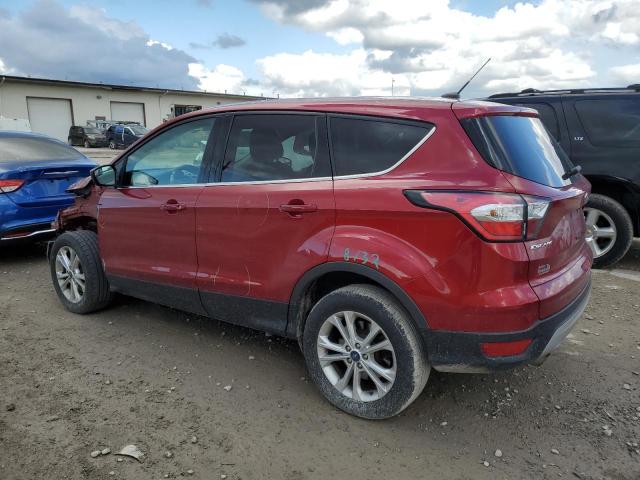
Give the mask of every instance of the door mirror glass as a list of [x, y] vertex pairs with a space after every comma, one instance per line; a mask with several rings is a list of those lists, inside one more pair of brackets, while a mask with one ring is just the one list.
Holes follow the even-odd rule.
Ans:
[[111, 165], [104, 165], [96, 168], [91, 171], [91, 176], [95, 184], [100, 186], [111, 187], [115, 186], [116, 182], [116, 172], [115, 168]]

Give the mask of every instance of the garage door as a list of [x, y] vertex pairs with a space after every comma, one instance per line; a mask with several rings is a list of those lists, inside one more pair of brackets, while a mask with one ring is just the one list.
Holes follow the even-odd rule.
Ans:
[[141, 125], [145, 125], [144, 107], [144, 103], [122, 102], [111, 101], [111, 119], [117, 121], [131, 121], [140, 123]]
[[68, 137], [69, 130], [72, 125], [72, 121], [71, 101], [67, 99], [58, 99], [31, 97], [27, 97], [27, 104], [29, 121], [33, 132], [40, 133], [59, 139], [66, 142]]

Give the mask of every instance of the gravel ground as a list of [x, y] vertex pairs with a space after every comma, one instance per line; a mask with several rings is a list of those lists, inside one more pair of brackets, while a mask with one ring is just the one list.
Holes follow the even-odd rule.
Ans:
[[[306, 376], [303, 359], [295, 342], [193, 316], [122, 296], [106, 311], [81, 317], [65, 311], [54, 295], [42, 246], [0, 248], [0, 479], [139, 479], [186, 478], [203, 479], [429, 478], [458, 479], [640, 479], [640, 375], [640, 245], [636, 242], [621, 271], [595, 272], [592, 303], [564, 345], [540, 367], [527, 367], [492, 375], [433, 374], [422, 396], [399, 417], [379, 422], [364, 421], [343, 414], [324, 401]], [[114, 454], [127, 444], [136, 444], [144, 454], [141, 462]], [[92, 457], [91, 453], [105, 449], [111, 452]]]
[[117, 155], [123, 151], [119, 149], [112, 150], [108, 148], [94, 148], [74, 147], [79, 151], [83, 153], [86, 156], [92, 159], [97, 163], [101, 165], [108, 163], [112, 159]]

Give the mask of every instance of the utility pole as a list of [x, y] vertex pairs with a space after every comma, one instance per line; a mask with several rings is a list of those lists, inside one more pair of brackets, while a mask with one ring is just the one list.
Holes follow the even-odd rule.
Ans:
[[391, 83], [391, 95], [393, 98], [394, 94], [394, 86], [395, 80], [392, 76]]

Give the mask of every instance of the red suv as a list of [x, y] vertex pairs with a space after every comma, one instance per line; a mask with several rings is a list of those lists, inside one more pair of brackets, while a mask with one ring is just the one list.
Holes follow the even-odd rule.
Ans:
[[159, 127], [72, 189], [78, 196], [75, 205], [59, 213], [55, 226], [60, 234], [48, 251], [55, 290], [66, 309], [83, 314], [105, 307], [114, 291], [209, 317], [298, 339], [312, 379], [330, 402], [353, 415], [375, 419], [397, 415], [421, 393], [432, 367], [440, 371], [489, 371], [543, 360], [569, 332], [589, 301], [592, 254], [586, 243], [583, 210], [590, 186], [547, 133], [534, 110], [484, 102], [461, 102], [439, 99], [361, 98], [357, 99], [274, 101], [241, 104], [187, 114]]

